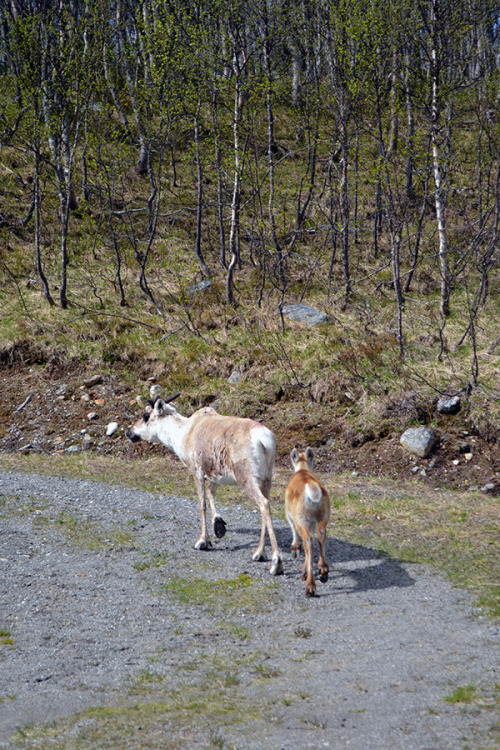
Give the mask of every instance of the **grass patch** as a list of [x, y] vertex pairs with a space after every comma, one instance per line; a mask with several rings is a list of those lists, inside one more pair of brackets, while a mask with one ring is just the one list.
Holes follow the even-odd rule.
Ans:
[[212, 655], [204, 658], [202, 671], [198, 668], [190, 670], [181, 664], [175, 674], [164, 677], [160, 672], [142, 671], [129, 684], [126, 698], [119, 705], [94, 707], [67, 719], [62, 719], [43, 726], [26, 727], [18, 731], [14, 739], [15, 746], [26, 749], [48, 747], [64, 750], [84, 750], [88, 748], [161, 748], [167, 750], [196, 747], [226, 746], [225, 734], [236, 726], [244, 730], [246, 722], [262, 722], [262, 731], [265, 731], [266, 706], [257, 700], [244, 697], [239, 691], [240, 679], [239, 668], [248, 667], [259, 657], [255, 655], [241, 659], [228, 656], [222, 657]]
[[2, 509], [2, 515], [25, 517], [31, 518], [35, 528], [54, 531], [64, 536], [66, 540], [77, 547], [91, 551], [116, 550], [130, 547], [133, 543], [133, 533], [127, 529], [123, 529], [117, 525], [110, 528], [106, 528], [96, 522], [82, 519], [65, 511], [52, 515], [48, 501], [33, 500], [25, 501], [21, 504], [15, 500], [7, 500]]
[[142, 562], [133, 564], [133, 568], [140, 571], [145, 570], [152, 568], [161, 568], [167, 563], [169, 559], [169, 555], [162, 553], [156, 553], [150, 557], [150, 559]]
[[253, 579], [248, 574], [244, 573], [233, 579], [221, 579], [214, 581], [210, 581], [205, 578], [196, 578], [172, 577], [163, 587], [163, 591], [177, 600], [181, 604], [192, 606], [201, 606], [212, 612], [216, 610], [221, 610], [227, 612], [260, 612], [271, 606], [271, 593], [275, 594], [278, 586], [274, 583], [265, 583]]
[[12, 632], [6, 629], [0, 629], [0, 647], [5, 646], [13, 646], [15, 642]]
[[452, 692], [445, 696], [445, 701], [454, 704], [469, 704], [475, 702], [477, 698], [477, 688], [473, 683], [469, 683], [466, 685], [457, 687]]

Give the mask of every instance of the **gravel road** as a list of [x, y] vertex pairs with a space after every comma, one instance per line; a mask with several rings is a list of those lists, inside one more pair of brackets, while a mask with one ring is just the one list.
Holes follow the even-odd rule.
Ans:
[[[400, 563], [373, 550], [336, 539], [334, 517], [327, 546], [331, 580], [318, 586], [318, 598], [305, 599], [299, 565], [288, 552], [291, 535], [285, 522], [275, 521], [278, 539], [285, 554], [285, 575], [275, 579], [269, 575], [269, 563], [253, 563], [250, 556], [258, 541], [260, 518], [249, 505], [221, 507], [229, 531], [208, 553], [192, 549], [200, 527], [194, 498], [157, 496], [137, 490], [87, 481], [0, 472], [0, 634], [0, 748], [53, 746], [17, 729], [50, 722], [62, 748], [67, 738], [82, 737], [80, 747], [176, 747], [303, 750], [307, 748], [353, 748], [357, 750], [434, 750], [494, 747], [499, 739], [492, 691], [498, 683], [498, 625], [480, 616], [467, 593], [452, 588], [443, 578], [424, 567]], [[139, 740], [139, 726], [128, 744], [84, 740], [93, 720], [88, 708], [162, 700], [166, 711], [161, 723], [156, 715], [155, 739]], [[474, 702], [447, 701], [458, 687], [474, 685]], [[173, 711], [173, 698], [185, 695], [183, 710]], [[204, 694], [214, 699], [200, 704], [188, 698]]]

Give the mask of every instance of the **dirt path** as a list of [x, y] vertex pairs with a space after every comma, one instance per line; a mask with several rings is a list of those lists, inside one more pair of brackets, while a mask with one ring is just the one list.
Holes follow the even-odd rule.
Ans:
[[[92, 482], [0, 472], [0, 635], [0, 747], [117, 747], [278, 749], [351, 748], [358, 750], [442, 750], [446, 748], [490, 748], [498, 741], [492, 692], [497, 682], [499, 626], [477, 616], [469, 597], [423, 567], [404, 564], [330, 536], [327, 549], [331, 575], [314, 600], [305, 599], [299, 566], [288, 554], [290, 531], [281, 521], [276, 523], [279, 542], [285, 552], [285, 576], [275, 579], [268, 574], [269, 564], [252, 563], [250, 554], [257, 544], [260, 520], [246, 505], [222, 508], [229, 532], [206, 553], [192, 549], [198, 534], [197, 507], [192, 499], [166, 497]], [[29, 723], [36, 728], [15, 732]]]

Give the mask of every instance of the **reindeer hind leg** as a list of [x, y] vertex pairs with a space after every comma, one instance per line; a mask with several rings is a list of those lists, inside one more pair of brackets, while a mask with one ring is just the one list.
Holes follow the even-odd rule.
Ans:
[[215, 496], [217, 485], [215, 482], [209, 482], [207, 490], [208, 499], [210, 504], [212, 517], [212, 524], [214, 532], [217, 538], [223, 538], [226, 532], [226, 524], [222, 517], [217, 512], [215, 502]]

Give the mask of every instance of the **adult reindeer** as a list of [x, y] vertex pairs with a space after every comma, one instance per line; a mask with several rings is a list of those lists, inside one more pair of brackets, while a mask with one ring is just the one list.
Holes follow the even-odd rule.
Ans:
[[275, 437], [271, 431], [259, 423], [245, 418], [222, 416], [210, 407], [200, 408], [188, 418], [180, 414], [171, 402], [181, 394], [177, 394], [165, 400], [158, 398], [150, 403], [151, 407], [137, 422], [126, 431], [127, 438], [133, 442], [143, 439], [149, 442], [160, 442], [173, 451], [189, 470], [194, 479], [197, 491], [202, 534], [194, 546], [198, 549], [208, 549], [212, 546], [206, 523], [206, 497], [210, 503], [214, 533], [219, 538], [224, 536], [227, 526], [215, 507], [215, 493], [219, 484], [236, 484], [241, 487], [260, 509], [262, 520], [260, 541], [252, 559], [256, 561], [265, 560], [266, 529], [272, 546], [271, 574], [276, 575], [283, 573], [282, 555], [277, 543], [270, 512], [269, 499], [275, 455]]

